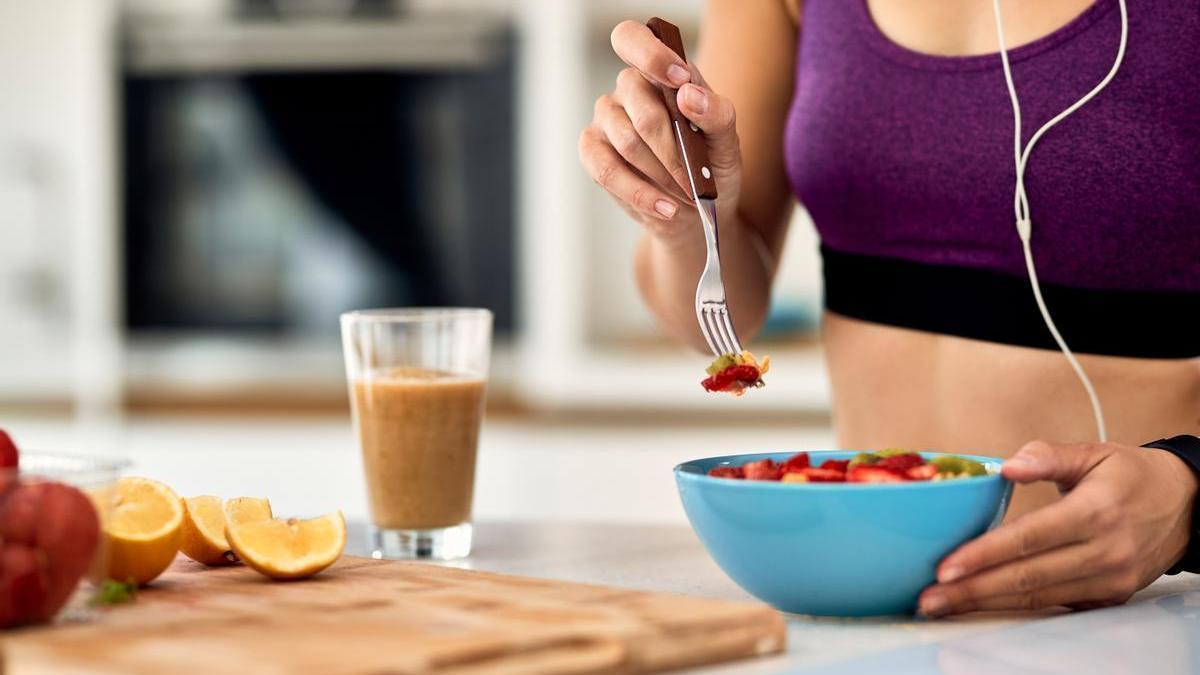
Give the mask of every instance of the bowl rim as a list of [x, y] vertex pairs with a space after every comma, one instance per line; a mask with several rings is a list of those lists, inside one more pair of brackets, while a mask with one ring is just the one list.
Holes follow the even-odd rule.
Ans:
[[739, 458], [743, 461], [756, 461], [750, 458], [763, 459], [779, 455], [794, 455], [803, 452], [813, 455], [855, 454], [866, 450], [833, 449], [829, 450], [808, 450], [743, 453], [698, 458], [679, 463], [673, 468], [673, 474], [679, 479], [724, 486], [733, 489], [746, 489], [838, 491], [927, 489], [960, 489], [964, 486], [980, 486], [1000, 481], [1010, 482], [998, 472], [999, 465], [1005, 460], [999, 457], [961, 453], [920, 450], [912, 451], [925, 457], [954, 456], [970, 459], [989, 465], [994, 465], [998, 470], [987, 475], [958, 480], [924, 481], [909, 481], [894, 483], [833, 483], [819, 482], [785, 483], [781, 481], [747, 480], [738, 480], [716, 477], [694, 470], [688, 470], [688, 466], [703, 462], [722, 462]]

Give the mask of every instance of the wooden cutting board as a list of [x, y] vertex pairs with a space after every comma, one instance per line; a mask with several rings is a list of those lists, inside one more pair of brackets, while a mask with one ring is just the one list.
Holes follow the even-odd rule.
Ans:
[[786, 640], [783, 617], [766, 606], [488, 573], [431, 565], [346, 557], [317, 577], [297, 582], [273, 582], [244, 567], [206, 568], [181, 558], [132, 604], [105, 610], [90, 622], [20, 630], [3, 636], [4, 660], [9, 675], [71, 674], [254, 673], [348, 674], [455, 673], [644, 673], [712, 663], [781, 651]]

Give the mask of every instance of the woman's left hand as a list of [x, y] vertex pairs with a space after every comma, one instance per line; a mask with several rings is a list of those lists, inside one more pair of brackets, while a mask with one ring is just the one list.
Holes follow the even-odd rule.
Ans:
[[1039, 441], [1029, 443], [1002, 465], [1002, 475], [1018, 483], [1053, 481], [1065, 495], [1054, 503], [1011, 521], [958, 548], [940, 563], [937, 573], [938, 582], [921, 593], [918, 611], [932, 617], [978, 610], [1032, 609], [1060, 605], [1085, 608], [1123, 603], [1135, 592], [1152, 582], [1181, 557], [1189, 540], [1192, 507], [1198, 482], [1188, 466], [1169, 452], [1111, 444], [1055, 444]]

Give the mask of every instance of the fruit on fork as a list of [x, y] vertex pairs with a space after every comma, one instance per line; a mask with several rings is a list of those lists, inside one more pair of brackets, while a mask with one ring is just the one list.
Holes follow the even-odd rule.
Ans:
[[701, 383], [705, 390], [711, 392], [727, 392], [739, 397], [749, 388], [759, 388], [765, 385], [761, 377], [769, 370], [770, 357], [766, 357], [760, 362], [748, 351], [743, 351], [739, 354], [724, 354], [716, 358], [706, 369], [708, 376]]

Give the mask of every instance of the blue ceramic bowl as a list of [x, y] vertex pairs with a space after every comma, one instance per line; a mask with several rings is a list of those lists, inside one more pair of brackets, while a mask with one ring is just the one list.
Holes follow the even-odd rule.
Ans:
[[[685, 462], [673, 470], [681, 498], [691, 525], [717, 564], [745, 591], [783, 611], [802, 614], [838, 616], [865, 616], [913, 613], [919, 593], [934, 581], [936, 565], [947, 553], [999, 523], [1007, 507], [1013, 485], [999, 475], [945, 481], [884, 484], [790, 483], [712, 478], [706, 473], [715, 466], [737, 465], [768, 458], [781, 462], [796, 453], [786, 452], [715, 457]], [[850, 459], [854, 451], [809, 452], [813, 466], [827, 459]], [[963, 455], [998, 468], [998, 458]], [[920, 453], [928, 459], [942, 453]]]

